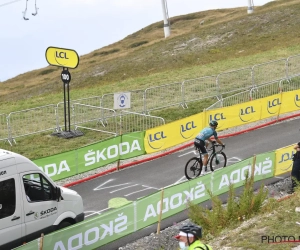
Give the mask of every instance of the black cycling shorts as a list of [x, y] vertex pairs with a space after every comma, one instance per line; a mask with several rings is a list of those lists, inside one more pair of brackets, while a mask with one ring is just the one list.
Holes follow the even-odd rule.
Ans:
[[202, 154], [204, 155], [208, 153], [205, 146], [205, 142], [202, 140], [200, 140], [196, 138], [194, 141], [194, 144], [197, 149], [200, 149]]

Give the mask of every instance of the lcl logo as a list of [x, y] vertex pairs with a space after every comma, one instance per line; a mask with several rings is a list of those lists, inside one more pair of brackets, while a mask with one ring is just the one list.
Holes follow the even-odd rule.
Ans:
[[271, 109], [280, 105], [281, 105], [280, 99], [278, 98], [273, 99], [272, 101], [268, 101], [267, 110], [269, 114], [274, 114], [278, 112], [278, 110], [276, 110], [272, 112], [269, 110]]
[[194, 121], [190, 121], [192, 122], [188, 122], [184, 125], [181, 125], [180, 128], [180, 132], [181, 136], [185, 139], [187, 139], [191, 138], [194, 134], [194, 132], [190, 131], [196, 128], [198, 127], [196, 125], [195, 127]]
[[296, 94], [294, 100], [295, 105], [300, 108], [300, 101], [299, 103], [300, 100], [298, 94]]
[[249, 115], [254, 113], [256, 112], [253, 106], [249, 106], [243, 109], [240, 109], [240, 113], [239, 114], [240, 120], [244, 122], [248, 122], [248, 121], [252, 120], [253, 116], [254, 115]]
[[[291, 161], [293, 158], [294, 153], [293, 151], [290, 153], [287, 152], [282, 154], [281, 157], [280, 161], [277, 163], [283, 163], [289, 161]], [[292, 167], [292, 162], [288, 167], [284, 169], [283, 168], [280, 170], [286, 171]]]
[[68, 56], [67, 55], [66, 52], [60, 52], [56, 51], [55, 54], [55, 55], [57, 58], [70, 59], [66, 57]]
[[287, 153], [282, 154], [281, 159], [279, 162], [280, 163], [294, 159], [293, 158], [294, 152], [292, 151], [290, 155], [287, 151]]
[[148, 144], [151, 148], [155, 149], [159, 149], [165, 144], [163, 143], [156, 143], [154, 142], [160, 141], [167, 138], [167, 137], [164, 133], [164, 131], [159, 131], [161, 132], [157, 132], [153, 134], [149, 134], [148, 139]]
[[210, 114], [209, 119], [210, 121], [214, 120], [218, 121], [221, 120], [225, 120], [226, 118], [223, 113], [217, 113], [213, 115], [211, 115]]

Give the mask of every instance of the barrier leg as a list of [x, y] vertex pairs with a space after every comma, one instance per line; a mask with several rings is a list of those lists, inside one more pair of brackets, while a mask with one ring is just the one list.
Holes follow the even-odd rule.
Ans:
[[43, 250], [43, 246], [44, 234], [42, 233], [40, 238], [39, 239], [39, 250]]
[[163, 201], [164, 195], [164, 189], [162, 189], [161, 192], [160, 208], [160, 212], [158, 218], [157, 233], [157, 234], [161, 234], [160, 233], [161, 220], [162, 214]]

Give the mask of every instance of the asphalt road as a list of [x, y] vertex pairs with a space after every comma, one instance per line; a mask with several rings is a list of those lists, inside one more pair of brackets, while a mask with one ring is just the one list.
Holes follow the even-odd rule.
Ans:
[[[70, 189], [76, 190], [83, 198], [85, 214], [87, 218], [97, 214], [103, 213], [110, 209], [108, 203], [112, 198], [116, 203], [121, 197], [131, 201], [150, 194], [162, 188], [180, 181], [185, 180], [184, 171], [184, 167], [189, 158], [194, 157], [193, 148], [190, 147], [167, 156], [116, 172], [70, 187]], [[225, 139], [222, 141], [227, 144], [225, 150], [228, 160], [228, 166], [233, 163], [260, 153], [269, 151], [295, 143], [300, 141], [299, 126], [299, 118], [291, 121], [287, 121]], [[133, 235], [127, 236], [106, 246], [102, 249], [114, 249], [127, 243], [156, 231], [154, 227], [150, 227]], [[172, 224], [175, 218], [169, 218], [162, 223], [162, 229]], [[186, 214], [178, 214], [175, 221], [186, 219]], [[276, 182], [278, 179], [268, 179], [268, 183]]]

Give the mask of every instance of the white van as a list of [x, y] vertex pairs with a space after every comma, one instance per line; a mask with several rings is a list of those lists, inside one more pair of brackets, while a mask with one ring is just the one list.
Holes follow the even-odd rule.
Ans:
[[0, 249], [2, 250], [14, 248], [41, 236], [41, 232], [45, 234], [84, 220], [83, 205], [81, 196], [74, 191], [66, 188], [56, 186], [54, 182], [31, 161], [25, 157], [12, 152], [0, 149]]

